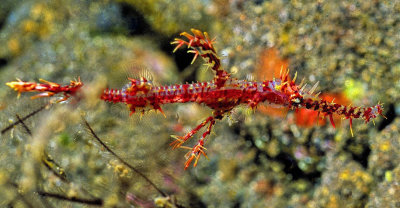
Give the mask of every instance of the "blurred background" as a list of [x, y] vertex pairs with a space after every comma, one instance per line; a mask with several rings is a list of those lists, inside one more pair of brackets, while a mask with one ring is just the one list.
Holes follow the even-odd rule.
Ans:
[[[47, 80], [65, 84], [80, 77], [84, 85], [84, 99], [51, 105], [7, 131], [2, 132], [0, 143], [0, 207], [9, 207], [203, 207], [400, 207], [400, 145], [399, 141], [400, 111], [400, 1], [323, 0], [313, 1], [265, 0], [101, 0], [95, 1], [73, 0], [2, 0], [0, 6], [0, 127], [3, 129], [48, 103], [50, 98], [30, 100], [31, 92], [19, 96], [4, 84], [17, 78], [27, 81]], [[200, 59], [191, 65], [193, 55], [182, 49], [172, 54], [174, 47], [170, 43], [184, 31], [190, 32], [191, 28], [207, 31], [213, 39], [224, 68], [238, 79], [250, 79], [260, 81], [277, 77], [282, 66], [290, 69], [291, 77], [297, 71], [300, 81], [303, 77], [310, 87], [319, 80], [320, 97], [340, 104], [356, 106], [373, 106], [380, 102], [384, 103], [386, 119], [379, 117], [374, 122], [353, 121], [354, 138], [350, 133], [348, 121], [335, 118], [336, 129], [314, 113], [306, 110], [291, 111], [261, 104], [255, 112], [249, 112], [245, 106], [234, 109], [230, 116], [218, 121], [206, 144], [209, 160], [201, 158], [196, 168], [184, 169], [186, 149], [172, 150], [168, 144], [174, 140], [169, 135], [184, 135], [212, 113], [207, 107], [195, 104], [171, 104], [162, 107], [167, 117], [150, 111], [141, 118], [137, 114], [130, 116], [126, 105], [105, 103], [97, 98], [105, 87], [121, 88], [128, 83], [127, 77], [139, 77], [142, 73], [159, 85], [211, 80], [213, 76]], [[97, 135], [111, 149], [152, 181], [161, 192], [157, 190], [142, 177], [115, 157], [96, 141], [81, 117], [86, 119]], [[200, 136], [196, 134], [188, 145], [192, 146]]]

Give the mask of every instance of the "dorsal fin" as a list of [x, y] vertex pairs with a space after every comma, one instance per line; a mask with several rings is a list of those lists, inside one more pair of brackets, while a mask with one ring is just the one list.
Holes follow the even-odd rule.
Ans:
[[114, 66], [115, 70], [118, 70], [118, 72], [114, 73], [109, 77], [108, 78], [109, 87], [112, 88], [127, 88], [127, 84], [131, 85], [131, 83], [128, 79], [128, 78], [137, 80], [141, 80], [141, 78], [145, 78], [147, 80], [153, 85], [157, 86], [158, 84], [156, 77], [156, 76], [153, 75], [152, 70], [141, 62], [134, 60], [130, 60], [126, 61], [126, 60], [118, 63]]
[[158, 84], [152, 71], [147, 67], [146, 66], [135, 61], [131, 61], [127, 63], [126, 66], [123, 66], [123, 69], [126, 75], [127, 80], [129, 78], [139, 80], [146, 79], [148, 82], [158, 85]]

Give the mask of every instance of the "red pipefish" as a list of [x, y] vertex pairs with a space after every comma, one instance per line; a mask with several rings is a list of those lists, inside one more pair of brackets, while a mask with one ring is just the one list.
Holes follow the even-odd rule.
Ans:
[[[122, 89], [105, 89], [100, 99], [111, 102], [121, 102], [128, 105], [132, 114], [138, 111], [143, 113], [149, 108], [162, 112], [161, 106], [168, 103], [179, 103], [194, 102], [205, 105], [213, 109], [213, 113], [196, 127], [183, 136], [172, 136], [175, 140], [170, 145], [174, 148], [185, 148], [190, 150], [186, 155], [187, 160], [185, 164], [185, 170], [189, 167], [193, 159], [195, 167], [201, 155], [206, 156], [204, 145], [207, 137], [211, 132], [216, 120], [220, 120], [226, 115], [230, 113], [232, 109], [239, 105], [246, 105], [254, 109], [261, 103], [266, 102], [283, 106], [289, 109], [294, 109], [304, 108], [312, 110], [325, 117], [329, 117], [331, 123], [334, 127], [333, 114], [338, 115], [345, 119], [349, 119], [351, 128], [353, 119], [362, 118], [366, 123], [382, 114], [383, 109], [382, 104], [378, 104], [372, 107], [356, 107], [346, 106], [327, 101], [313, 94], [318, 84], [315, 84], [310, 90], [306, 90], [303, 82], [299, 85], [295, 84], [297, 72], [293, 80], [289, 78], [289, 70], [281, 71], [279, 78], [258, 82], [243, 80], [239, 80], [231, 77], [229, 73], [222, 68], [220, 60], [213, 45], [214, 40], [210, 39], [207, 33], [192, 28], [193, 35], [185, 32], [180, 34], [186, 37], [187, 41], [177, 38], [171, 43], [177, 45], [174, 52], [185, 44], [189, 48], [188, 53], [194, 53], [194, 58], [192, 63], [200, 56], [204, 59], [208, 66], [215, 73], [214, 80], [207, 82], [200, 82], [189, 84], [178, 84], [166, 86], [154, 86], [151, 82], [144, 78], [138, 79], [129, 79], [131, 82], [128, 86]], [[64, 93], [65, 97], [75, 94], [74, 87], [63, 87], [56, 90], [48, 88], [47, 94], [41, 96], [53, 95], [55, 93]], [[206, 128], [201, 137], [192, 148], [181, 146], [194, 135], [200, 131], [204, 126]], [[20, 90], [16, 87], [23, 86], [23, 82], [17, 85], [8, 83], [6, 84], [20, 92], [29, 91], [40, 91], [36, 88], [30, 89], [25, 87]]]
[[192, 63], [198, 56], [202, 57], [211, 69], [215, 72], [215, 76], [213, 80], [209, 82], [201, 82], [190, 84], [180, 84], [168, 86], [154, 87], [145, 79], [137, 80], [131, 79], [131, 85], [126, 89], [118, 90], [108, 89], [103, 92], [101, 99], [114, 102], [123, 102], [128, 104], [132, 113], [145, 107], [149, 107], [162, 112], [161, 105], [168, 103], [176, 103], [195, 102], [200, 104], [204, 104], [214, 110], [213, 115], [209, 117], [195, 128], [183, 136], [173, 136], [176, 140], [170, 144], [174, 148], [178, 148], [201, 129], [208, 124], [207, 128], [195, 146], [191, 148], [187, 156], [187, 161], [185, 165], [185, 169], [189, 167], [190, 163], [195, 159], [194, 166], [196, 166], [198, 160], [201, 155], [206, 156], [204, 147], [204, 143], [207, 135], [209, 135], [216, 120], [221, 119], [235, 107], [241, 104], [245, 104], [252, 108], [256, 108], [259, 103], [266, 102], [285, 106], [291, 109], [304, 108], [311, 109], [318, 112], [324, 116], [328, 116], [333, 126], [334, 126], [332, 115], [337, 114], [345, 118], [350, 120], [350, 128], [352, 125], [352, 119], [357, 118], [361, 118], [368, 122], [371, 118], [375, 118], [378, 114], [382, 115], [382, 105], [379, 104], [373, 107], [366, 108], [345, 106], [320, 99], [313, 93], [317, 85], [315, 85], [308, 91], [305, 90], [305, 85], [296, 86], [295, 79], [290, 80], [288, 75], [289, 71], [280, 74], [280, 78], [261, 82], [253, 82], [231, 78], [229, 73], [224, 70], [221, 65], [212, 41], [207, 34], [192, 28], [193, 36], [185, 32], [181, 34], [189, 40], [187, 41], [178, 38], [171, 44], [178, 44], [174, 51], [185, 45], [192, 49], [187, 52], [195, 54]]

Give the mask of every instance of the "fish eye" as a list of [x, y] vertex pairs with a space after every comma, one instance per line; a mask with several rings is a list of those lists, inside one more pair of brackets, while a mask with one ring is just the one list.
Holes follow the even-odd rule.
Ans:
[[292, 99], [292, 103], [293, 102], [297, 104], [299, 104], [300, 103], [300, 99], [298, 98], [294, 98], [296, 99]]

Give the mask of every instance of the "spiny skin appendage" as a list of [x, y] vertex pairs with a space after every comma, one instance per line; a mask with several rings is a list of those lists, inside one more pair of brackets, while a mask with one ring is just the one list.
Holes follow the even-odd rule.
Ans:
[[226, 81], [230, 79], [230, 74], [222, 68], [220, 59], [217, 54], [213, 44], [215, 41], [215, 39], [210, 40], [208, 33], [204, 32], [203, 34], [200, 30], [195, 29], [191, 29], [193, 36], [186, 32], [181, 33], [181, 36], [184, 36], [189, 40], [187, 41], [177, 38], [170, 44], [175, 44], [177, 45], [174, 50], [174, 52], [184, 45], [186, 45], [192, 50], [188, 50], [188, 53], [193, 53], [194, 57], [191, 63], [194, 63], [198, 56], [201, 56], [207, 64], [209, 68], [211, 68], [215, 73], [214, 81], [218, 88], [224, 87]]

